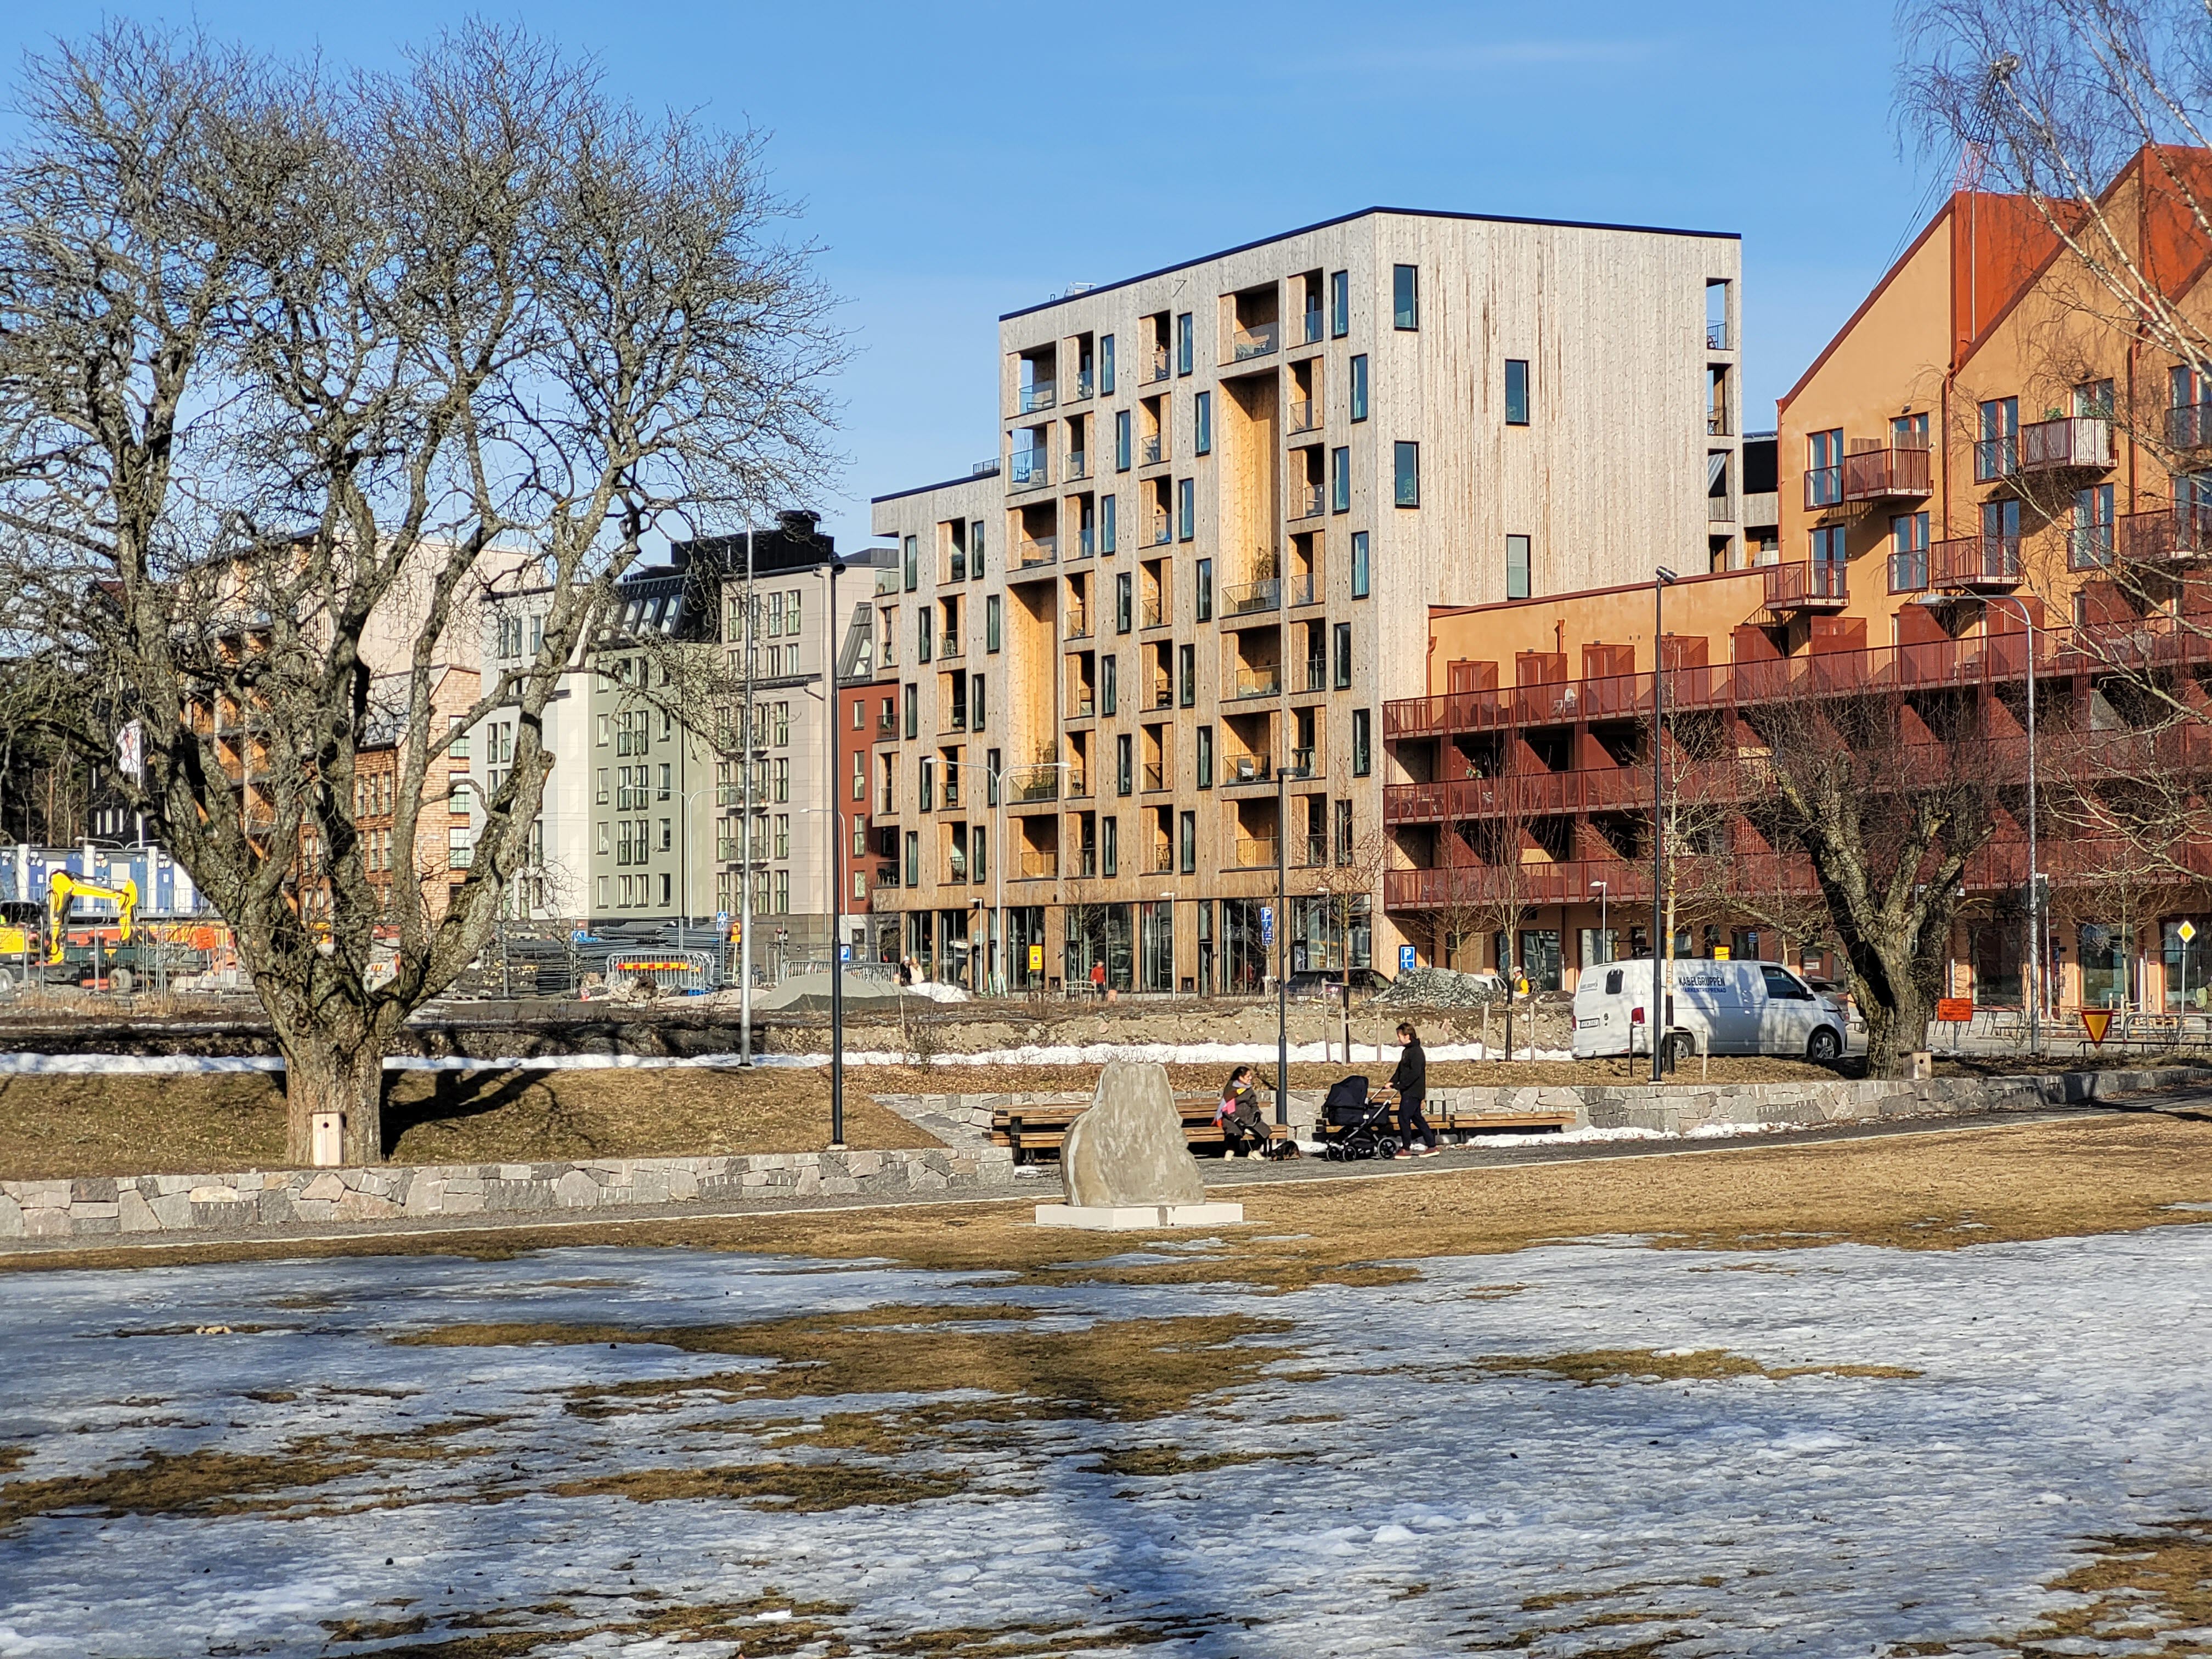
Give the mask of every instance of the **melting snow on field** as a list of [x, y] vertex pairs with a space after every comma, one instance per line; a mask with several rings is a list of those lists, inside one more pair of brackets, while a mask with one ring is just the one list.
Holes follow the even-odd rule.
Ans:
[[[1138, 1630], [1164, 1641], [1052, 1649], [1182, 1659], [1522, 1650], [1564, 1656], [1674, 1635], [1683, 1653], [1874, 1655], [1889, 1643], [1983, 1639], [2027, 1626], [2065, 1600], [2048, 1589], [2088, 1539], [2201, 1511], [2212, 1462], [2212, 1392], [2203, 1387], [2212, 1229], [2179, 1224], [2133, 1235], [1923, 1253], [1847, 1246], [1754, 1254], [1662, 1252], [1607, 1240], [1423, 1264], [1417, 1283], [1259, 1297], [1225, 1286], [1026, 1285], [868, 1265], [826, 1267], [706, 1253], [585, 1249], [488, 1263], [429, 1256], [12, 1276], [0, 1442], [29, 1448], [9, 1481], [87, 1474], [151, 1450], [267, 1454], [309, 1435], [386, 1434], [483, 1413], [453, 1459], [393, 1465], [316, 1491], [385, 1505], [298, 1516], [37, 1516], [0, 1538], [0, 1656], [323, 1654], [339, 1620], [446, 1617], [587, 1603], [594, 1619], [780, 1593], [850, 1607], [832, 1621], [855, 1653], [889, 1651], [900, 1633], [1024, 1626]], [[903, 1506], [781, 1514], [723, 1499], [650, 1503], [549, 1492], [577, 1474], [728, 1458], [690, 1449], [733, 1408], [728, 1398], [600, 1420], [564, 1409], [568, 1389], [699, 1376], [757, 1363], [653, 1346], [395, 1347], [389, 1335], [456, 1322], [558, 1322], [653, 1328], [879, 1305], [1012, 1302], [1047, 1310], [1047, 1323], [1235, 1311], [1289, 1321], [1288, 1356], [1233, 1398], [1152, 1422], [1012, 1425], [1004, 1471], [985, 1456], [968, 1492]], [[1918, 1377], [1809, 1376], [1585, 1385], [1470, 1362], [1590, 1351], [1718, 1349], [1769, 1366], [1896, 1366]], [[1080, 1452], [1174, 1443], [1188, 1455], [1221, 1451], [1308, 1454], [1146, 1480], [1102, 1473]], [[641, 1638], [546, 1650], [726, 1656], [733, 1645]], [[897, 1402], [879, 1397], [738, 1408], [814, 1416]], [[487, 1482], [530, 1489], [501, 1503], [445, 1502]]]

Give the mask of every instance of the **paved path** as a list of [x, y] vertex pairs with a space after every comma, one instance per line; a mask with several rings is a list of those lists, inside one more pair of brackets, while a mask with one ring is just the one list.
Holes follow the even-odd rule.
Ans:
[[[336, 1241], [426, 1241], [514, 1231], [574, 1233], [577, 1243], [620, 1243], [623, 1229], [640, 1224], [749, 1217], [776, 1217], [899, 1206], [954, 1207], [978, 1204], [1051, 1202], [1063, 1196], [1056, 1165], [1026, 1165], [1012, 1190], [1004, 1194], [918, 1195], [893, 1200], [860, 1198], [624, 1206], [618, 1212], [453, 1217], [434, 1223], [297, 1223], [279, 1227], [197, 1231], [191, 1234], [108, 1235], [99, 1239], [11, 1240], [0, 1248], [0, 1264], [65, 1266], [72, 1255], [144, 1253], [149, 1261], [180, 1250], [249, 1245], [277, 1247]], [[1413, 1178], [1449, 1172], [1631, 1158], [1666, 1158], [1796, 1148], [1812, 1145], [1911, 1135], [1953, 1134], [2011, 1126], [2103, 1120], [2117, 1123], [2150, 1110], [2212, 1122], [2212, 1087], [2134, 1097], [2118, 1108], [2110, 1104], [1984, 1114], [1961, 1119], [1912, 1119], [1711, 1139], [1638, 1140], [1504, 1147], [1474, 1146], [1446, 1150], [1430, 1158], [1338, 1164], [1311, 1157], [1278, 1163], [1204, 1161], [1208, 1188], [1227, 1194], [1243, 1188], [1328, 1181]]]

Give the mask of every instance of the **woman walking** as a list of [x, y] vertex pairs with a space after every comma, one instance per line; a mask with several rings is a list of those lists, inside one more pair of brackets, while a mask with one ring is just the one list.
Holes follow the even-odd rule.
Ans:
[[[1398, 1158], [1425, 1157], [1437, 1152], [1437, 1138], [1421, 1111], [1425, 1097], [1425, 1053], [1412, 1023], [1401, 1023], [1396, 1032], [1404, 1048], [1389, 1082], [1399, 1096], [1398, 1124], [1401, 1146]], [[1417, 1150], [1414, 1144], [1417, 1135], [1422, 1143]]]

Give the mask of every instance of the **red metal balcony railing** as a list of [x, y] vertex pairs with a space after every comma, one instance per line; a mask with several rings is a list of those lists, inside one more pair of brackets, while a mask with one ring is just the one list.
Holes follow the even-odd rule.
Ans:
[[2016, 534], [1963, 538], [1934, 542], [1929, 548], [1930, 582], [1936, 588], [1972, 590], [2008, 590], [2020, 585], [2021, 579], [2020, 540]]
[[2076, 416], [2024, 424], [2019, 431], [2018, 466], [2022, 474], [2068, 471], [2104, 471], [2113, 465], [2111, 421], [2100, 417]]
[[2121, 515], [2118, 520], [2117, 545], [2120, 560], [2128, 563], [2149, 564], [2192, 560], [2212, 553], [2212, 502], [2180, 502], [2151, 511]]
[[1848, 602], [1847, 566], [1834, 561], [1811, 561], [1765, 567], [1764, 605], [1771, 611], [1841, 610]]
[[1926, 449], [1890, 447], [1867, 451], [1845, 456], [1842, 470], [1842, 495], [1844, 501], [1869, 501], [1889, 499], [1920, 499], [1931, 494], [1931, 453]]

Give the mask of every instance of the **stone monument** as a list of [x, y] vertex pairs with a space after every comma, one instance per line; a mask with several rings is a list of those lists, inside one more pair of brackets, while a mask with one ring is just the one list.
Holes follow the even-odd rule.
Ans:
[[1102, 1069], [1091, 1106], [1072, 1122], [1062, 1147], [1061, 1169], [1066, 1203], [1036, 1206], [1038, 1224], [1110, 1231], [1242, 1224], [1242, 1205], [1210, 1202], [1188, 1146], [1164, 1066], [1156, 1062], [1110, 1061]]

